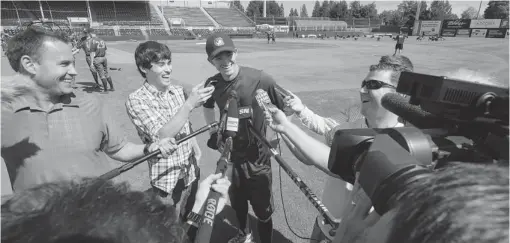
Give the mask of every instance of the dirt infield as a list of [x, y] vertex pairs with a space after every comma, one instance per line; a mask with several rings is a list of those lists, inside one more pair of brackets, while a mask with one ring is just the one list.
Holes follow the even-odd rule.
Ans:
[[[357, 91], [371, 64], [375, 64], [382, 55], [393, 54], [395, 42], [387, 38], [379, 41], [362, 38], [357, 41], [347, 40], [276, 39], [277, 44], [268, 44], [264, 39], [242, 40], [235, 40], [239, 53], [238, 60], [239, 64], [262, 69], [272, 75], [279, 84], [297, 94], [305, 104], [318, 114], [335, 118], [343, 108], [358, 101], [359, 97]], [[508, 39], [449, 39], [440, 42], [418, 41], [411, 38], [405, 42], [403, 53], [413, 61], [416, 72], [436, 74], [444, 74], [462, 67], [481, 71], [493, 75], [499, 83], [508, 87], [509, 74]], [[122, 68], [121, 71], [110, 71], [116, 90], [107, 94], [97, 94], [114, 113], [130, 141], [140, 143], [136, 130], [128, 119], [124, 105], [127, 95], [139, 87], [143, 81], [134, 64], [134, 51], [138, 42], [123, 41], [108, 43], [108, 63], [110, 67]], [[278, 163], [273, 162], [273, 185], [276, 211], [274, 217], [275, 234], [273, 242], [308, 242], [298, 238], [288, 229], [282, 208], [281, 192], [283, 192], [286, 213], [288, 221], [294, 231], [305, 237], [309, 236], [317, 213], [301, 192], [283, 171], [281, 190]], [[165, 41], [173, 53], [172, 61], [174, 69], [172, 75], [176, 82], [188, 88], [204, 80], [215, 73], [214, 68], [206, 61], [204, 40], [200, 41]], [[282, 145], [283, 157], [312, 189], [319, 195], [323, 194], [321, 188], [327, 178], [325, 174], [311, 167], [303, 165], [292, 156], [286, 147]], [[225, 242], [237, 232], [230, 222], [236, 225], [234, 213], [228, 206], [217, 223], [213, 242]], [[148, 166], [143, 164], [115, 179], [128, 182], [136, 189], [148, 189]], [[207, 135], [199, 135], [198, 140], [203, 152], [202, 160], [200, 164], [203, 178], [214, 171], [219, 154], [206, 148]], [[89, 86], [94, 83], [86, 65], [83, 52], [77, 55], [77, 69], [79, 74], [77, 81], [79, 92], [94, 92]], [[205, 125], [201, 109], [196, 109], [192, 114], [191, 119], [194, 129]], [[13, 73], [5, 57], [2, 57], [2, 76], [9, 76]], [[111, 161], [112, 168], [119, 166], [119, 162]]]

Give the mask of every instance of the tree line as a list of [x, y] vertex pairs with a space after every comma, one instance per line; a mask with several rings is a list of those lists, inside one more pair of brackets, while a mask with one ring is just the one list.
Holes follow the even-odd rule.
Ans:
[[[448, 0], [434, 0], [429, 4], [425, 1], [402, 1], [395, 10], [386, 10], [378, 13], [375, 2], [367, 4], [363, 4], [359, 1], [350, 1], [348, 4], [345, 0], [339, 1], [329, 1], [325, 0], [321, 2], [316, 1], [310, 17], [327, 17], [336, 19], [369, 18], [382, 21], [385, 25], [403, 26], [412, 27], [416, 19], [418, 3], [420, 6], [419, 20], [432, 20], [459, 19], [457, 15], [452, 12], [452, 6]], [[489, 1], [485, 9], [478, 14], [478, 10], [473, 7], [469, 7], [464, 10], [460, 17], [462, 19], [473, 19], [477, 18], [494, 19], [506, 19], [509, 15], [509, 1]], [[234, 7], [245, 13], [250, 18], [263, 16], [263, 1], [250, 1], [245, 9], [239, 0], [230, 1], [230, 7]], [[266, 2], [266, 17], [285, 17], [285, 13], [283, 3], [280, 4], [273, 0]], [[309, 17], [308, 11], [304, 3], [299, 10], [291, 8], [288, 16]]]

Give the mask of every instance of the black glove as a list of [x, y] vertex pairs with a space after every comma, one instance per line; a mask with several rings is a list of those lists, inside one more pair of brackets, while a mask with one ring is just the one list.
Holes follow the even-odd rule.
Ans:
[[218, 136], [217, 132], [213, 133], [212, 133], [208, 141], [207, 142], [207, 146], [212, 149], [214, 150], [218, 150], [217, 142]]

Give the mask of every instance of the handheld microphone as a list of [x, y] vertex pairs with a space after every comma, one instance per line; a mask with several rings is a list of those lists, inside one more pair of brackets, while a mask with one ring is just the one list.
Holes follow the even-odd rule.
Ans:
[[274, 85], [275, 91], [281, 95], [281, 96], [285, 98], [285, 97], [292, 96], [287, 90], [275, 83]]
[[425, 111], [420, 108], [419, 106], [410, 104], [406, 98], [401, 95], [397, 93], [388, 93], [383, 96], [381, 102], [382, 106], [386, 109], [418, 128], [422, 129], [443, 127], [445, 124], [445, 120], [435, 115]]
[[[218, 131], [217, 142], [217, 147], [220, 148], [221, 141], [223, 140], [223, 134], [225, 133], [226, 129], [227, 121], [227, 117], [229, 109], [229, 107], [234, 96], [237, 100], [237, 92], [234, 90], [232, 90], [229, 94], [229, 96], [224, 107], [220, 120]], [[237, 105], [237, 101], [236, 99], [236, 103]]]
[[224, 132], [224, 136], [228, 138], [229, 137], [235, 137], [237, 132], [238, 132], [239, 126], [239, 114], [237, 100], [237, 95], [236, 91], [232, 90], [230, 94], [230, 97], [227, 112], [226, 110], [227, 118], [226, 127]]
[[260, 107], [265, 111], [267, 111], [269, 107], [270, 108], [277, 108], [271, 101], [267, 92], [261, 89], [258, 89], [256, 92], [255, 98], [259, 107]]
[[[202, 211], [203, 218], [198, 230], [196, 239], [194, 243], [207, 243], [211, 242], [212, 231], [213, 229], [216, 212], [220, 196], [222, 196], [217, 192], [211, 189], [205, 202], [205, 208], [202, 208], [201, 213]], [[216, 170], [215, 174], [221, 173], [224, 177], [227, 170], [231, 152], [232, 150], [232, 137], [227, 137], [224, 148], [220, 157], [218, 161]]]

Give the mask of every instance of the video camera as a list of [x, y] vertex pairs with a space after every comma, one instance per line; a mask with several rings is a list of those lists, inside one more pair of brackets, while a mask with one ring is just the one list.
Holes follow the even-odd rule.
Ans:
[[394, 194], [406, 185], [429, 175], [436, 169], [451, 161], [457, 161], [481, 163], [497, 163], [508, 165], [509, 142], [508, 117], [509, 90], [506, 88], [444, 77], [402, 71], [397, 89], [398, 93], [386, 94], [381, 105], [415, 127], [379, 129], [360, 129], [340, 130], [335, 133], [328, 162], [329, 170], [353, 185], [357, 177], [361, 187], [369, 197], [376, 212], [381, 216], [394, 206]]

